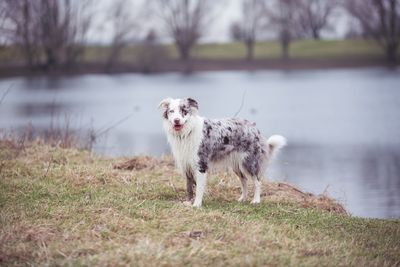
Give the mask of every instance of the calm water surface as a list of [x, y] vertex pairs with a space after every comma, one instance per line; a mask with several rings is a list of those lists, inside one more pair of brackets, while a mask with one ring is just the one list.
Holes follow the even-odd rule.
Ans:
[[0, 128], [19, 130], [31, 122], [36, 129], [47, 129], [51, 123], [61, 126], [67, 122], [75, 129], [95, 129], [101, 136], [94, 147], [97, 152], [109, 155], [129, 155], [146, 154], [159, 155], [170, 152], [161, 128], [161, 117], [157, 109], [158, 104], [162, 98], [191, 96], [199, 101], [201, 115], [216, 118], [233, 116], [239, 109], [243, 94], [245, 100], [238, 116], [254, 121], [266, 136], [278, 133], [288, 137], [289, 143], [268, 173], [271, 180], [290, 182], [305, 190], [318, 194], [326, 190], [332, 196], [340, 200], [354, 216], [392, 218], [400, 218], [400, 71], [375, 68], [355, 70], [296, 71], [290, 72], [277, 71], [241, 72], [207, 72], [186, 76], [179, 74], [164, 74], [149, 76], [136, 74], [114, 75], [87, 75], [75, 77], [49, 78], [44, 77], [0, 79], [0, 96], [12, 85], [11, 90], [0, 107]]

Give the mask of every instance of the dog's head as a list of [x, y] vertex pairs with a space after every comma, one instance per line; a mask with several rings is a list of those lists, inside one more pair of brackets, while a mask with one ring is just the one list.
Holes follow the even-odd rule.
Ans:
[[159, 109], [163, 112], [163, 117], [169, 124], [169, 125], [174, 132], [178, 133], [182, 132], [186, 125], [190, 122], [193, 117], [197, 115], [198, 109], [198, 105], [197, 101], [191, 98], [179, 99], [165, 98], [167, 99], [162, 100], [159, 105]]

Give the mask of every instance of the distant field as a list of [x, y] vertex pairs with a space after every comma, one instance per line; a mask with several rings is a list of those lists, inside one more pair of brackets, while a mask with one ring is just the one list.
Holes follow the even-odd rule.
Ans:
[[[293, 42], [290, 48], [290, 57], [294, 59], [334, 59], [351, 57], [354, 58], [384, 58], [383, 50], [373, 42], [369, 42], [364, 40], [339, 40], [325, 41], [303, 40]], [[245, 58], [246, 52], [244, 45], [241, 43], [229, 43], [225, 44], [203, 44], [196, 46], [193, 52], [193, 57], [199, 59], [228, 59], [237, 60]], [[256, 44], [255, 51], [255, 59], [276, 59], [280, 58], [281, 50], [278, 42], [272, 41], [260, 42]], [[105, 62], [109, 51], [109, 47], [99, 46], [91, 46], [86, 49], [84, 57], [84, 62]], [[15, 48], [0, 48], [0, 64], [15, 63], [22, 63], [22, 58]], [[126, 63], [135, 62], [138, 56], [141, 52], [138, 47], [132, 46], [124, 49], [120, 57], [120, 61]], [[172, 45], [166, 45], [164, 48], [169, 59], [177, 59], [178, 55], [176, 48]]]
[[[381, 49], [375, 43], [362, 40], [345, 40], [323, 41], [305, 40], [293, 42], [290, 48], [290, 57], [295, 58], [308, 58], [312, 59], [317, 58], [335, 58], [340, 57], [344, 58], [349, 56], [360, 57], [383, 57], [384, 55]], [[227, 44], [206, 44], [195, 47], [194, 56], [198, 58], [239, 59], [244, 58], [246, 54], [245, 46], [241, 43], [231, 43]], [[269, 42], [260, 42], [255, 45], [255, 59], [275, 59], [281, 57], [281, 49], [279, 43], [271, 41]]]

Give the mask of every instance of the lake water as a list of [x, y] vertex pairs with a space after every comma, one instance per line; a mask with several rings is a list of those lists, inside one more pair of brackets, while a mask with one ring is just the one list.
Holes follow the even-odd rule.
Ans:
[[240, 111], [239, 116], [255, 122], [265, 135], [282, 134], [288, 138], [289, 144], [274, 163], [268, 175], [271, 180], [290, 182], [307, 191], [319, 194], [326, 190], [332, 196], [340, 200], [353, 215], [365, 217], [400, 218], [400, 71], [379, 68], [352, 70], [348, 69], [312, 71], [203, 72], [187, 76], [179, 74], [160, 74], [151, 76], [135, 74], [111, 75], [91, 75], [51, 78], [44, 77], [0, 79], [0, 96], [12, 85], [11, 89], [0, 106], [0, 128], [19, 130], [31, 122], [36, 129], [46, 129], [52, 123], [63, 124], [68, 121], [71, 127], [78, 129], [94, 129], [101, 134], [94, 148], [97, 152], [108, 155], [125, 155], [129, 156], [141, 154], [161, 155], [169, 151], [161, 126], [162, 120], [157, 107], [161, 99], [168, 96], [175, 97], [190, 96], [198, 100], [201, 115], [214, 118], [229, 117]]

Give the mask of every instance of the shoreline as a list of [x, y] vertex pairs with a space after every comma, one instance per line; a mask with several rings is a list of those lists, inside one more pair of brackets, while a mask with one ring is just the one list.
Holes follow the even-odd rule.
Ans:
[[280, 70], [294, 71], [305, 70], [318, 70], [341, 69], [349, 68], [353, 69], [375, 67], [397, 68], [400, 64], [390, 65], [382, 58], [368, 58], [351, 57], [347, 58], [319, 58], [315, 59], [305, 58], [297, 58], [289, 59], [285, 61], [280, 59], [256, 59], [252, 61], [233, 59], [194, 59], [188, 62], [183, 62], [179, 60], [169, 59], [159, 63], [152, 67], [147, 69], [136, 64], [126, 64], [122, 63], [115, 65], [112, 69], [107, 71], [102, 62], [89, 63], [85, 63], [72, 67], [60, 67], [55, 69], [49, 70], [42, 67], [38, 67], [32, 70], [22, 65], [0, 65], [0, 79], [10, 78], [23, 76], [27, 77], [46, 76], [71, 76], [91, 74], [109, 74], [107, 75], [133, 73], [146, 74], [150, 75], [164, 73], [179, 72], [188, 74], [197, 72], [214, 71], [247, 71]]

